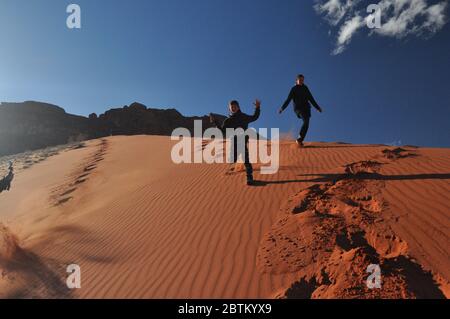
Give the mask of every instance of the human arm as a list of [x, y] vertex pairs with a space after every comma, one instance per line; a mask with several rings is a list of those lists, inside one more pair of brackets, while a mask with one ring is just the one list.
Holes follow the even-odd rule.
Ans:
[[261, 101], [257, 99], [256, 99], [254, 103], [255, 109], [254, 114], [247, 117], [247, 122], [250, 123], [257, 121], [259, 119], [260, 115]]
[[287, 107], [292, 100], [293, 98], [293, 90], [292, 88], [288, 96], [288, 97], [282, 106], [279, 110], [279, 114], [281, 114]]
[[322, 113], [322, 109], [318, 104], [314, 98], [312, 94], [309, 89], [309, 88], [307, 89], [308, 95], [308, 101], [311, 102], [312, 105], [321, 113]]
[[210, 123], [214, 125], [214, 126], [224, 132], [227, 127], [227, 119], [224, 120], [223, 123], [221, 123], [214, 117], [212, 113], [211, 112], [209, 116], [210, 118]]

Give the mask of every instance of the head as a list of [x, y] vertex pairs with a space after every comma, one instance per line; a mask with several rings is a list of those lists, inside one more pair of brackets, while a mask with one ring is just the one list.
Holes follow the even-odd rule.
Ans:
[[234, 114], [235, 113], [239, 111], [240, 109], [240, 107], [238, 101], [234, 100], [229, 103], [229, 107], [230, 113]]
[[304, 76], [305, 75], [301, 74], [297, 76], [296, 80], [296, 84], [299, 85], [303, 85], [304, 83]]

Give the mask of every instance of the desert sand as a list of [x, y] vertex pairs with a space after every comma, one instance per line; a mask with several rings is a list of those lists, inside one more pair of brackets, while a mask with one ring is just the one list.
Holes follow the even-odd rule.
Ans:
[[[254, 175], [261, 182], [255, 188], [244, 185], [244, 171], [239, 167], [232, 171], [229, 164], [172, 164], [170, 154], [173, 143], [169, 137], [143, 136], [124, 137], [118, 136], [85, 142], [83, 146], [67, 148], [16, 173], [11, 190], [0, 194], [0, 297], [53, 298], [445, 298], [450, 296], [450, 149], [439, 149], [408, 147], [397, 148], [380, 145], [355, 145], [340, 143], [308, 143], [300, 150], [292, 141], [282, 141], [280, 147], [280, 172], [274, 175]], [[368, 289], [365, 283], [368, 264], [379, 264], [382, 272], [382, 289]], [[81, 289], [69, 290], [66, 285], [66, 266], [74, 263], [81, 266]]]

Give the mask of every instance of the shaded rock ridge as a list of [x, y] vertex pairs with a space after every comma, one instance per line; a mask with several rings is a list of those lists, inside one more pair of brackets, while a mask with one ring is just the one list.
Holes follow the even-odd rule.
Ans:
[[[141, 134], [170, 136], [174, 128], [185, 127], [193, 134], [194, 120], [202, 120], [203, 130], [211, 127], [208, 116], [198, 117], [186, 117], [173, 108], [167, 110], [148, 108], [144, 105], [136, 102], [128, 106], [112, 109], [98, 116], [94, 112], [87, 117], [69, 114], [61, 107], [46, 103], [31, 101], [20, 103], [0, 103], [0, 156], [14, 154], [30, 150], [34, 150], [56, 145], [113, 135], [137, 135]], [[226, 117], [215, 115], [219, 121]]]

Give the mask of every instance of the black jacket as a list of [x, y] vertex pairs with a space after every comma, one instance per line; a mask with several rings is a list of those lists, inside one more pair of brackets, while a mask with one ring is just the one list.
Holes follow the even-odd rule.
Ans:
[[248, 115], [240, 111], [240, 110], [233, 114], [232, 114], [220, 125], [216, 122], [215, 121], [215, 125], [225, 133], [227, 128], [237, 129], [238, 128], [242, 128], [243, 130], [247, 130], [249, 124], [259, 119], [260, 113], [260, 108], [256, 108], [254, 114], [252, 115]]
[[299, 116], [306, 117], [311, 117], [311, 102], [316, 109], [320, 110], [320, 107], [312, 95], [308, 87], [304, 84], [302, 85], [297, 85], [292, 88], [287, 99], [281, 108], [283, 112], [292, 100], [294, 103], [294, 109], [295, 113]]

